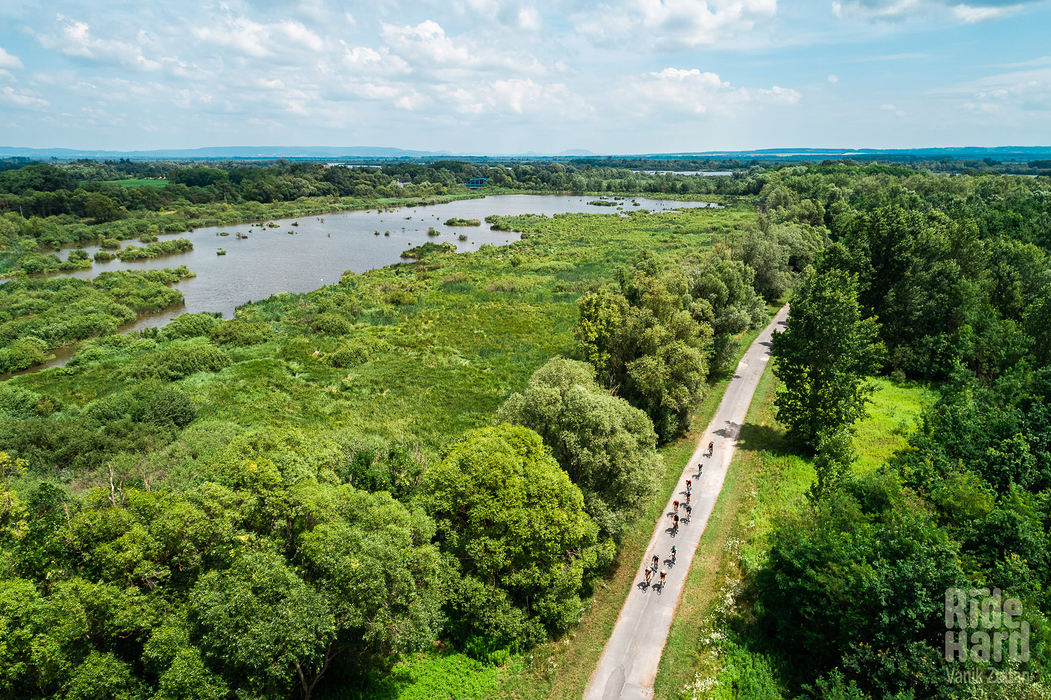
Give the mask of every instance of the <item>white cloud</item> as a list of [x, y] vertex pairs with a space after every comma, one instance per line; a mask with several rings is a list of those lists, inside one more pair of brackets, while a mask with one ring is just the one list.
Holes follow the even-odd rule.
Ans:
[[49, 102], [43, 99], [27, 93], [18, 91], [10, 87], [4, 87], [0, 89], [0, 102], [12, 104], [18, 107], [43, 108], [49, 106]]
[[[89, 24], [59, 15], [57, 20], [64, 23], [56, 33], [36, 33], [37, 39], [43, 47], [57, 50], [66, 55], [104, 63], [113, 63], [140, 70], [155, 71], [161, 68], [161, 62], [143, 56], [143, 46], [125, 41], [98, 38], [93, 35]], [[136, 37], [140, 44], [149, 42], [149, 35], [141, 30]]]
[[9, 54], [0, 46], [0, 68], [11, 69], [19, 69], [23, 68], [23, 64], [18, 57]]
[[949, 18], [964, 23], [972, 23], [1004, 19], [1025, 10], [1027, 5], [1039, 5], [1045, 0], [1025, 0], [1010, 2], [1003, 2], [996, 0], [968, 4], [942, 0], [848, 0], [844, 2], [836, 0], [832, 2], [832, 12], [837, 18], [858, 20], [870, 22], [901, 22], [916, 18], [931, 19], [936, 20]]
[[220, 20], [218, 24], [191, 27], [192, 34], [203, 44], [228, 48], [251, 58], [264, 58], [278, 54], [284, 54], [301, 50], [318, 53], [326, 47], [320, 36], [299, 22], [288, 20], [271, 23], [259, 23], [241, 15], [228, 14]]
[[761, 105], [768, 104], [795, 105], [801, 98], [801, 94], [795, 90], [774, 86], [768, 89], [734, 87], [713, 72], [702, 72], [698, 69], [683, 70], [669, 67], [660, 72], [651, 73], [638, 80], [629, 88], [631, 104], [636, 104], [643, 113], [672, 109], [697, 115], [715, 114], [722, 115], [735, 113], [746, 103]]
[[1005, 118], [1018, 123], [1032, 119], [1045, 126], [1051, 118], [1051, 67], [1017, 71], [985, 77], [932, 92], [950, 98], [952, 104], [960, 106], [975, 116], [996, 115], [996, 119], [991, 124], [999, 125]]
[[977, 7], [966, 5], [958, 5], [952, 8], [953, 13], [956, 18], [965, 23], [973, 23], [1006, 18], [1018, 12], [1023, 9], [1023, 5], [1014, 5], [1006, 7]]
[[478, 62], [466, 45], [459, 44], [447, 36], [441, 26], [433, 20], [428, 20], [416, 26], [397, 26], [384, 23], [382, 27], [382, 35], [390, 47], [401, 55], [412, 58], [421, 63], [427, 63], [437, 66], [464, 66]]
[[603, 4], [569, 15], [578, 33], [599, 44], [619, 43], [629, 41], [634, 44], [648, 44], [663, 50], [687, 49], [718, 44], [753, 32], [757, 22], [772, 20], [777, 14], [777, 0], [621, 0], [616, 4]]
[[831, 74], [827, 76], [827, 81], [831, 84], [835, 84], [839, 82], [839, 78], [836, 74]]

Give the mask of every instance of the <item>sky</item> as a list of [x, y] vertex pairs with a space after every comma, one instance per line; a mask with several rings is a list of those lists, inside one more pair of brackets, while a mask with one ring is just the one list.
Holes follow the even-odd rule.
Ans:
[[219, 146], [375, 146], [481, 154], [557, 153], [574, 148], [605, 154], [690, 152], [771, 148], [894, 148], [1051, 145], [1051, 0], [847, 0], [800, 2], [785, 0], [312, 0], [254, 0], [151, 2], [119, 0], [3, 0], [0, 4], [0, 146], [130, 150]]

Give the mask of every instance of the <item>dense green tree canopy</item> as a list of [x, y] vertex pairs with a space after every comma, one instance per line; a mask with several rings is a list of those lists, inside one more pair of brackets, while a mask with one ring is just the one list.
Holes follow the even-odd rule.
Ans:
[[533, 430], [505, 423], [498, 426], [469, 431], [444, 459], [425, 474], [420, 497], [436, 523], [438, 543], [457, 563], [461, 578], [451, 601], [458, 621], [453, 633], [462, 638], [483, 636], [499, 647], [535, 643], [550, 634], [565, 630], [578, 614], [582, 589], [586, 578], [611, 559], [613, 545], [597, 543], [598, 526], [586, 515], [583, 495]]
[[631, 517], [647, 502], [653, 490], [661, 459], [656, 450], [656, 435], [646, 414], [598, 386], [594, 378], [594, 369], [588, 364], [555, 357], [534, 373], [525, 391], [511, 396], [497, 414], [497, 420], [524, 426], [537, 432], [551, 450], [553, 456], [583, 493], [587, 511], [607, 535], [618, 535]]

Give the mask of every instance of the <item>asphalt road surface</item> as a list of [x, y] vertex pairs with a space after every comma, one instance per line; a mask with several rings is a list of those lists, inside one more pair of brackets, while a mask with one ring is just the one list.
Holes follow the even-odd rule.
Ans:
[[[788, 314], [787, 304], [760, 334], [739, 363], [715, 416], [701, 437], [656, 528], [640, 564], [632, 588], [585, 693], [586, 700], [632, 700], [652, 698], [654, 681], [665, 643], [691, 561], [722, 487], [746, 413], [760, 378], [770, 358], [771, 334], [776, 329], [783, 330]], [[677, 531], [673, 528], [674, 501], [685, 502], [685, 479], [692, 479], [692, 517], [689, 523], [680, 523]], [[660, 557], [660, 568], [668, 573], [663, 587], [657, 575], [646, 586], [644, 572], [654, 554]], [[677, 560], [673, 565], [669, 555], [673, 544], [677, 549]], [[709, 441], [714, 443], [713, 455], [707, 455]], [[679, 517], [686, 513], [680, 505]], [[697, 477], [699, 463], [704, 466]]]

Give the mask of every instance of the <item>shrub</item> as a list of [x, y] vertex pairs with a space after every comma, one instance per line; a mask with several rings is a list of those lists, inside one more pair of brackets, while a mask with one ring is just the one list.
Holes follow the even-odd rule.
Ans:
[[324, 312], [315, 316], [311, 324], [311, 328], [313, 332], [327, 335], [343, 335], [349, 333], [352, 329], [352, 324], [344, 317], [338, 314], [329, 312]]
[[215, 315], [206, 313], [191, 313], [178, 316], [166, 325], [163, 330], [164, 339], [174, 339], [206, 336], [219, 322]]
[[370, 360], [383, 346], [383, 342], [368, 336], [364, 336], [339, 347], [325, 359], [332, 366], [340, 368], [347, 368], [361, 364]]
[[248, 322], [235, 319], [228, 321], [222, 321], [215, 325], [209, 332], [210, 339], [221, 345], [227, 345], [237, 347], [244, 347], [264, 343], [274, 338], [275, 334], [268, 324], [264, 322]]
[[198, 372], [217, 372], [231, 364], [229, 359], [220, 349], [208, 344], [186, 345], [172, 346], [148, 355], [136, 361], [127, 371], [128, 376], [143, 378], [153, 377], [167, 381], [177, 380]]
[[417, 297], [407, 290], [397, 289], [390, 292], [385, 298], [385, 302], [396, 306], [403, 306], [412, 305], [417, 303]]
[[31, 337], [26, 337], [16, 341], [6, 348], [0, 349], [0, 373], [10, 373], [20, 371], [44, 363], [48, 358], [46, 344], [37, 338]]
[[32, 417], [35, 413], [36, 405], [41, 398], [38, 394], [23, 388], [6, 385], [0, 385], [0, 418], [25, 419]]
[[104, 396], [96, 399], [85, 406], [83, 412], [84, 416], [103, 423], [131, 418], [136, 410], [136, 402], [127, 393], [121, 392]]
[[144, 408], [142, 418], [144, 422], [160, 425], [174, 425], [180, 428], [185, 427], [196, 418], [196, 408], [190, 398], [182, 392], [172, 387], [166, 387], [155, 394], [153, 398]]

